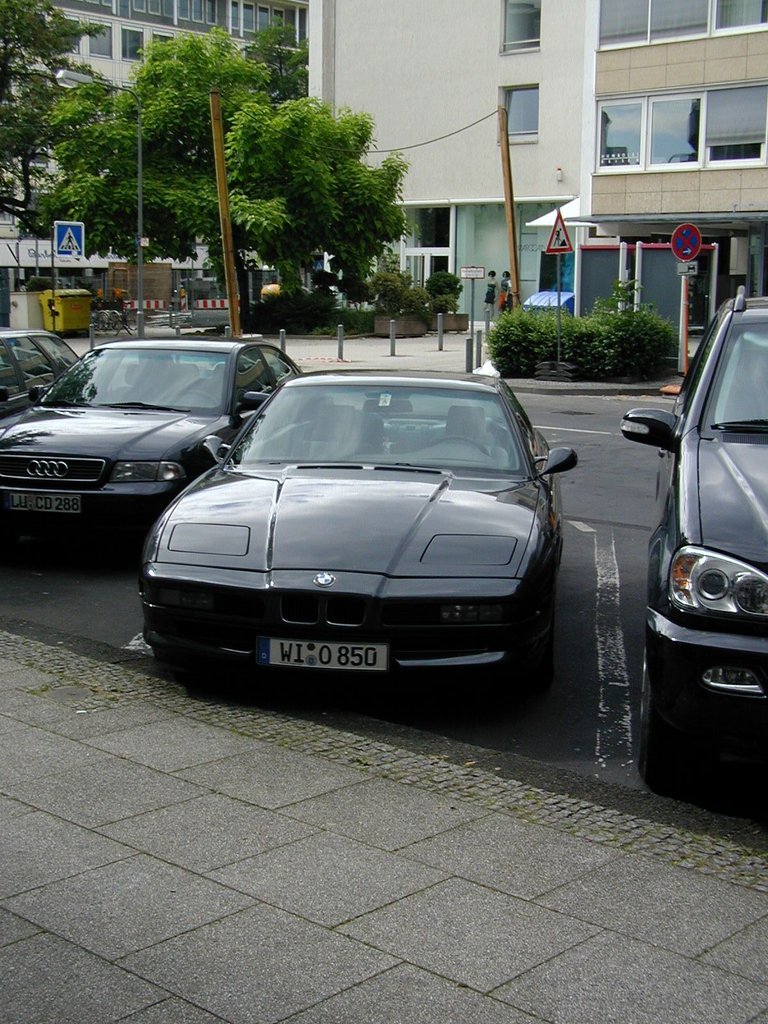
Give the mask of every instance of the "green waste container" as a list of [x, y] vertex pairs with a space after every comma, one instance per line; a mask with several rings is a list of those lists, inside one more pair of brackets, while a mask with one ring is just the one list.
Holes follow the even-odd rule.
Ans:
[[42, 290], [39, 295], [45, 329], [61, 334], [87, 333], [89, 328], [93, 295], [88, 289], [56, 289], [55, 294], [54, 310], [56, 315], [53, 314], [51, 299], [54, 294], [51, 289]]

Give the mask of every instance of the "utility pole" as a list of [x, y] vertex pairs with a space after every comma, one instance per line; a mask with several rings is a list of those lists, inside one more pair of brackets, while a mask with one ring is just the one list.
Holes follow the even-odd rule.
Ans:
[[513, 186], [512, 181], [506, 108], [502, 104], [498, 108], [498, 125], [504, 187], [506, 221], [510, 271], [510, 293], [513, 308], [520, 305], [520, 289]]
[[224, 267], [232, 337], [241, 337], [240, 310], [234, 259], [234, 249], [230, 213], [224, 146], [223, 124], [221, 114], [220, 95], [218, 90], [211, 90], [210, 96], [211, 117], [219, 210], [222, 238]]

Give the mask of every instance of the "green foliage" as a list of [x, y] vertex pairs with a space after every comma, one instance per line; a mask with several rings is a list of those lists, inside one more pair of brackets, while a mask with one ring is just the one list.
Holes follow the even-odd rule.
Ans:
[[373, 275], [369, 281], [369, 286], [377, 312], [392, 317], [396, 317], [402, 313], [406, 293], [412, 286], [412, 279], [410, 275], [399, 270], [382, 270]]
[[436, 271], [428, 279], [425, 286], [430, 296], [431, 304], [432, 313], [455, 313], [458, 307], [459, 297], [464, 285], [459, 277], [447, 271]]
[[58, 134], [52, 120], [52, 112], [63, 91], [55, 82], [55, 72], [60, 69], [89, 70], [71, 56], [73, 47], [82, 35], [95, 35], [101, 27], [67, 17], [49, 0], [0, 0], [0, 212], [17, 218], [21, 229], [34, 234], [42, 233], [44, 221], [39, 217], [35, 205], [36, 193], [45, 187], [48, 179], [46, 159]]
[[252, 306], [252, 323], [256, 331], [266, 334], [275, 334], [284, 328], [288, 334], [310, 334], [318, 325], [329, 325], [339, 323], [336, 297], [325, 291], [282, 293], [268, 297]]
[[32, 276], [26, 280], [25, 287], [27, 292], [38, 292], [50, 289], [52, 289], [52, 278], [44, 276]]
[[[631, 307], [620, 311], [601, 310], [588, 316], [575, 318], [563, 313], [560, 319], [560, 357], [562, 361], [577, 364], [582, 379], [601, 380], [622, 377], [647, 379], [663, 368], [665, 359], [675, 353], [676, 335], [673, 325], [646, 306], [635, 311]], [[537, 363], [557, 359], [557, 310], [528, 311], [518, 308], [501, 313], [489, 332], [488, 346], [492, 361], [503, 377], [533, 377]]]
[[194, 255], [197, 238], [207, 244], [214, 267], [220, 270], [222, 249], [210, 115], [210, 92], [217, 89], [221, 101], [235, 258], [241, 294], [245, 256], [278, 269], [283, 292], [299, 290], [302, 272], [317, 251], [333, 252], [333, 273], [364, 277], [385, 242], [401, 235], [405, 221], [399, 203], [406, 164], [400, 155], [387, 156], [376, 168], [364, 162], [373, 138], [373, 123], [367, 115], [342, 111], [336, 117], [328, 106], [306, 97], [273, 105], [269, 91], [270, 73], [266, 65], [246, 57], [225, 31], [213, 30], [204, 34], [190, 33], [148, 46], [129, 92], [115, 93], [96, 84], [72, 90], [59, 105], [58, 125], [66, 139], [55, 151], [61, 174], [44, 200], [47, 219], [72, 219], [87, 222], [86, 242], [91, 253], [117, 252], [130, 259], [136, 255], [137, 98], [141, 101], [144, 163], [144, 231], [151, 243], [144, 256], [184, 260]]
[[297, 44], [294, 29], [287, 25], [276, 23], [258, 31], [254, 42], [245, 49], [248, 56], [257, 63], [263, 65], [268, 74], [267, 90], [274, 104], [306, 96], [308, 89], [308, 44], [306, 40]]

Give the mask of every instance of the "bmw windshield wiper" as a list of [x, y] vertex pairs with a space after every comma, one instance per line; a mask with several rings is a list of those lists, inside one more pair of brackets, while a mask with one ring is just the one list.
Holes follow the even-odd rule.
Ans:
[[712, 429], [726, 431], [753, 432], [758, 433], [768, 431], [768, 419], [764, 418], [756, 418], [754, 419], [718, 422], [712, 425]]
[[90, 403], [73, 401], [64, 399], [56, 399], [52, 400], [46, 400], [40, 404], [46, 407], [87, 407]]
[[189, 410], [168, 406], [139, 402], [122, 402], [120, 403], [107, 403], [99, 407], [102, 408], [128, 408], [145, 409], [161, 411], [185, 412]]

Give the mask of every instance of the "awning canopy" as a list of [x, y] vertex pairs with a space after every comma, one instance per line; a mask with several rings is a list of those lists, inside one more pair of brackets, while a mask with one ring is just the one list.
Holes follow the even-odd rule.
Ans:
[[[593, 227], [594, 223], [583, 221], [579, 221], [580, 211], [580, 197], [576, 197], [560, 207], [561, 214], [566, 225], [575, 226]], [[553, 208], [551, 211], [529, 222], [526, 222], [526, 226], [533, 227], [554, 227], [557, 208]]]

